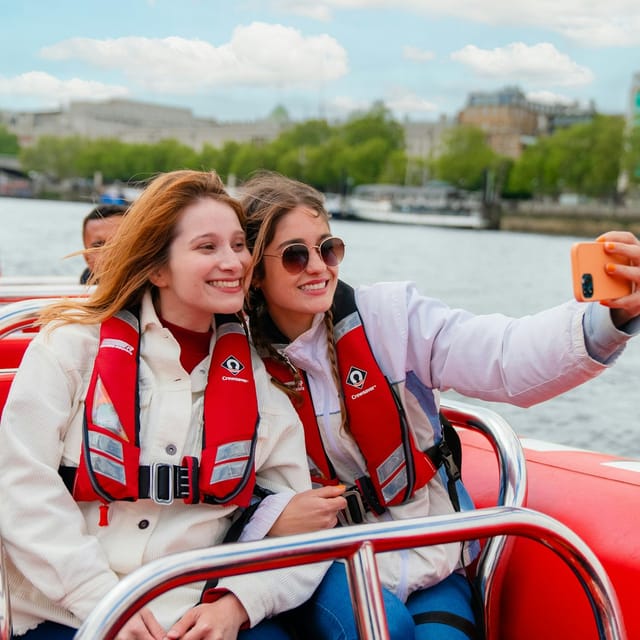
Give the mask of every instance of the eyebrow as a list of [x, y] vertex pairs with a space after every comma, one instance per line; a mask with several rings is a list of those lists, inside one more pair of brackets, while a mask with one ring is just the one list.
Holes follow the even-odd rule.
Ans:
[[[300, 244], [308, 246], [305, 241], [301, 238], [295, 238], [289, 239], [284, 241], [277, 246], [276, 249], [282, 249], [294, 244]], [[324, 240], [332, 236], [333, 235], [329, 232], [321, 235], [317, 243], [318, 245]]]

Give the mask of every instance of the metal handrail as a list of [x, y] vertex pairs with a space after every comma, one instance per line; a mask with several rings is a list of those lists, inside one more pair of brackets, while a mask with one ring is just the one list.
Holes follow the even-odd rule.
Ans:
[[7, 573], [5, 567], [6, 558], [3, 544], [0, 539], [0, 640], [10, 640], [12, 633], [10, 601], [7, 579]]
[[[463, 403], [442, 399], [441, 408], [452, 424], [462, 426], [482, 433], [492, 446], [498, 460], [498, 497], [497, 506], [512, 507], [524, 507], [527, 494], [526, 458], [520, 440], [506, 420], [492, 410], [480, 407], [471, 407]], [[495, 536], [488, 540], [482, 550], [477, 563], [475, 581], [483, 601], [485, 635], [488, 637], [493, 624], [493, 609], [490, 605], [498, 563], [505, 552], [506, 536]]]
[[553, 551], [570, 567], [586, 593], [594, 615], [599, 638], [603, 640], [626, 640], [623, 618], [615, 591], [601, 563], [584, 541], [566, 526], [549, 516], [526, 508], [508, 507], [493, 507], [461, 513], [347, 527], [279, 538], [270, 538], [255, 542], [220, 545], [213, 548], [178, 553], [149, 563], [125, 577], [95, 608], [75, 635], [75, 640], [112, 640], [129, 617], [157, 596], [185, 583], [222, 577], [231, 573], [235, 575], [341, 558], [347, 561], [350, 587], [360, 637], [364, 640], [389, 640], [381, 599], [381, 589], [375, 558], [372, 554], [396, 550], [486, 537], [514, 535], [536, 540]]
[[0, 304], [10, 304], [16, 301], [28, 299], [68, 297], [82, 297], [87, 295], [90, 289], [87, 285], [82, 285], [76, 280], [65, 277], [16, 277], [2, 276], [0, 280]]
[[39, 314], [42, 309], [47, 306], [62, 299], [60, 296], [56, 298], [38, 298], [21, 300], [9, 303], [0, 307], [0, 339], [12, 333], [36, 326]]

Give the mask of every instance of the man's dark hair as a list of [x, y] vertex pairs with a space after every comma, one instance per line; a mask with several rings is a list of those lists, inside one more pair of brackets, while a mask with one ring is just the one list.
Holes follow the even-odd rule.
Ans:
[[118, 215], [123, 216], [126, 212], [128, 207], [126, 205], [116, 204], [100, 204], [93, 208], [84, 218], [82, 228], [83, 236], [87, 224], [89, 221], [107, 218]]

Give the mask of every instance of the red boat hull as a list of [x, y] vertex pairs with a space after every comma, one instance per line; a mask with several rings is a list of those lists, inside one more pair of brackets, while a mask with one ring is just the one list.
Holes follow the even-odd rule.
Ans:
[[[598, 557], [607, 572], [617, 594], [629, 640], [640, 638], [640, 608], [636, 602], [640, 579], [640, 529], [635, 522], [634, 513], [640, 501], [640, 462], [526, 439], [523, 443], [527, 460], [528, 492], [526, 506], [550, 515], [569, 527], [581, 537]], [[590, 605], [583, 589], [571, 570], [554, 552], [537, 542], [522, 538], [513, 538], [508, 545], [508, 555], [503, 558], [496, 580], [495, 596], [491, 605], [496, 628], [492, 629], [491, 640], [595, 640], [599, 638]], [[463, 478], [479, 508], [496, 505], [498, 484], [497, 465], [492, 448], [479, 434], [463, 430]]]

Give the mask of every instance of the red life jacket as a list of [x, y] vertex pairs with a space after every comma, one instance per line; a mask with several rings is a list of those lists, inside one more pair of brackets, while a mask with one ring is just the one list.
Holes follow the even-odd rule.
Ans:
[[234, 316], [216, 316], [217, 336], [209, 370], [204, 402], [203, 444], [201, 458], [184, 457], [181, 466], [166, 464], [140, 466], [139, 417], [138, 394], [139, 321], [132, 313], [125, 311], [101, 324], [99, 346], [87, 394], [80, 461], [71, 486], [74, 498], [79, 501], [135, 500], [149, 497], [158, 502], [171, 503], [174, 497], [182, 498], [187, 503], [235, 504], [241, 506], [249, 505], [255, 484], [254, 456], [259, 418], [257, 400], [249, 344], [243, 328]]
[[[355, 481], [372, 509], [381, 513], [385, 507], [404, 503], [420, 488], [427, 484], [438, 471], [428, 455], [418, 449], [408, 424], [402, 404], [378, 365], [372, 352], [356, 308], [353, 289], [340, 282], [334, 301], [334, 311], [337, 361], [350, 431], [366, 462], [369, 482], [364, 483], [362, 478]], [[323, 446], [311, 396], [305, 379], [302, 375], [302, 382], [296, 389], [300, 395], [299, 402], [293, 402], [304, 425], [306, 446], [313, 481], [322, 484], [334, 484], [338, 481]], [[265, 360], [266, 368], [273, 377], [287, 385], [294, 385], [293, 372], [283, 363], [270, 358]], [[367, 490], [367, 484], [372, 484], [377, 506]]]

